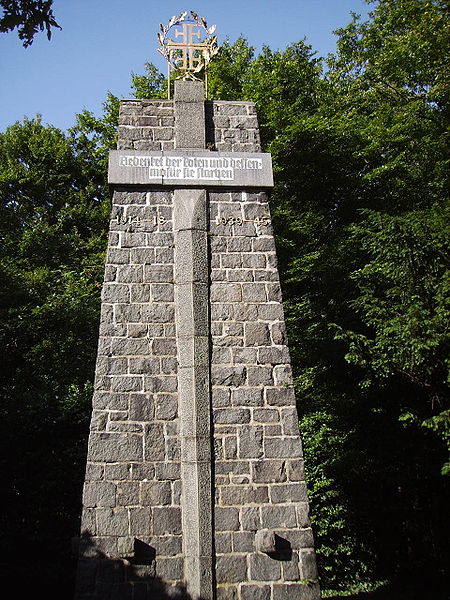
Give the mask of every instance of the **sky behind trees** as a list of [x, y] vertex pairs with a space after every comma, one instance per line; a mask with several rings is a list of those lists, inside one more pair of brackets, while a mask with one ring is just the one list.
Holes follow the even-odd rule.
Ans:
[[372, 8], [363, 0], [240, 0], [214, 1], [196, 0], [194, 7], [178, 1], [157, 2], [149, 0], [54, 0], [54, 15], [62, 30], [54, 29], [51, 41], [47, 40], [45, 33], [38, 34], [30, 47], [24, 49], [15, 32], [0, 34], [0, 68], [3, 84], [0, 88], [0, 131], [26, 116], [33, 119], [39, 112], [44, 122], [65, 129], [73, 124], [74, 114], [86, 108], [100, 115], [107, 91], [124, 98], [130, 96], [130, 73], [143, 74], [145, 62], [152, 62], [165, 73], [165, 61], [158, 53], [156, 36], [160, 22], [167, 24], [171, 16], [186, 10], [194, 10], [205, 17], [209, 25], [216, 24], [220, 44], [228, 37], [232, 42], [241, 34], [259, 51], [264, 43], [275, 49], [283, 50], [288, 44], [304, 38], [322, 57], [335, 50], [336, 37], [332, 31], [349, 23], [351, 11], [364, 15]]

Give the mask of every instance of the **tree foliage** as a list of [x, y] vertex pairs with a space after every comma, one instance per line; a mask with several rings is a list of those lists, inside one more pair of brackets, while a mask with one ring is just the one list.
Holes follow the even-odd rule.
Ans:
[[161, 98], [167, 96], [167, 80], [152, 63], [145, 63], [145, 75], [137, 75], [133, 73], [131, 77], [131, 87], [133, 91], [133, 96], [138, 99]]
[[53, 0], [0, 0], [0, 6], [2, 9], [2, 13], [0, 17], [0, 32], [9, 32], [17, 28], [19, 39], [23, 40], [23, 46], [27, 47], [31, 45], [36, 34], [40, 31], [46, 31], [48, 40], [51, 40], [52, 28], [62, 29], [56, 21], [53, 14]]
[[[102, 282], [107, 219], [109, 210], [104, 175], [95, 164], [95, 157], [79, 150], [73, 139], [56, 128], [45, 127], [38, 118], [13, 125], [0, 135], [0, 341], [3, 351], [0, 381], [1, 465], [5, 483], [2, 496], [1, 526], [4, 555], [11, 557], [2, 578], [20, 576], [24, 592], [44, 577], [50, 598], [58, 580], [70, 580], [70, 536], [75, 536], [82, 474], [80, 467], [84, 458], [98, 331], [99, 293]], [[24, 550], [36, 557], [45, 554], [45, 560], [36, 559], [27, 564], [27, 573], [19, 572]]]
[[[447, 3], [427, 0], [380, 0], [366, 23], [354, 16], [350, 24], [338, 32], [338, 51], [323, 64], [304, 43], [294, 44], [281, 53], [265, 48], [257, 58], [241, 51], [247, 62], [233, 92], [256, 101], [265, 150], [272, 152], [276, 183], [271, 199], [303, 436], [315, 535], [323, 586], [337, 588], [375, 585], [378, 580], [401, 580], [403, 586], [418, 585], [414, 571], [418, 566], [437, 577], [444, 572], [448, 546], [440, 530], [448, 526], [445, 506], [449, 499], [449, 483], [438, 474], [446, 471], [446, 448], [449, 442], [449, 398], [448, 209], [448, 80], [449, 36]], [[219, 61], [234, 54], [228, 48]]]
[[348, 125], [358, 127], [363, 136], [359, 151], [364, 158], [365, 168], [361, 172], [363, 197], [372, 201], [362, 206], [357, 220], [347, 229], [350, 243], [359, 248], [365, 260], [356, 265], [350, 276], [356, 285], [356, 295], [348, 301], [360, 320], [360, 325], [337, 335], [348, 343], [347, 359], [364, 369], [363, 385], [399, 380], [400, 385], [416, 389], [415, 397], [404, 401], [404, 418], [413, 415], [415, 420], [439, 432], [445, 443], [450, 444], [448, 419], [450, 404], [449, 342], [448, 319], [450, 315], [448, 296], [450, 258], [447, 251], [449, 205], [448, 156], [449, 97], [450, 87], [448, 69], [450, 29], [447, 3], [429, 0], [386, 0], [377, 5], [371, 21], [360, 24], [356, 19], [340, 33], [339, 54], [331, 63], [330, 79], [334, 87], [346, 89], [340, 102], [345, 102]]

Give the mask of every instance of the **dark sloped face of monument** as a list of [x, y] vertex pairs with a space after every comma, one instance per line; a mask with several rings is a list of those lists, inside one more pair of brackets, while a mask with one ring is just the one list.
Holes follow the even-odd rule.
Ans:
[[133, 100], [121, 102], [117, 150], [111, 153], [109, 179], [114, 194], [105, 272], [92, 419], [84, 490], [77, 600], [115, 598], [268, 599], [319, 598], [299, 431], [268, 198], [272, 180], [270, 156], [261, 152], [255, 106], [249, 102], [205, 102], [202, 81], [175, 81], [174, 100]]

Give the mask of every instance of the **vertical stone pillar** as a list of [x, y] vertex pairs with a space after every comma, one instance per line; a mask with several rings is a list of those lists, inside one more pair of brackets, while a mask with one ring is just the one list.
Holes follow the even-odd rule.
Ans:
[[198, 81], [175, 81], [174, 90], [175, 142], [175, 148], [186, 149], [204, 149], [206, 144], [205, 129], [205, 108], [204, 87], [202, 82]]
[[[213, 571], [211, 452], [210, 363], [209, 292], [208, 225], [208, 206], [206, 189], [181, 189], [174, 190], [175, 282], [176, 334], [178, 352], [178, 381], [181, 451], [181, 482], [182, 535], [184, 559], [184, 573], [188, 591], [194, 599], [213, 600]], [[175, 131], [176, 149], [205, 149], [205, 123], [204, 92], [202, 82], [176, 81], [174, 97]]]
[[181, 482], [182, 533], [185, 575], [189, 591], [194, 598], [211, 599], [213, 594], [212, 585], [212, 509], [211, 486], [211, 454], [209, 346], [208, 273], [208, 259], [206, 221], [206, 192], [202, 190], [176, 190], [174, 201], [176, 330], [178, 353], [178, 382], [181, 450]]
[[177, 82], [174, 100], [127, 100], [120, 103], [118, 150], [111, 152], [109, 178], [113, 191], [110, 230], [102, 295], [101, 321], [83, 503], [77, 600], [166, 600], [173, 598], [196, 600], [318, 600], [319, 594], [297, 413], [267, 190], [273, 185], [270, 156], [261, 152], [255, 107], [252, 102], [204, 101], [201, 83]]

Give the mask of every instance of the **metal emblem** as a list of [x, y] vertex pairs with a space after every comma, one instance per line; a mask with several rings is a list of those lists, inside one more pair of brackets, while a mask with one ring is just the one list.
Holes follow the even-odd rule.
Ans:
[[216, 29], [216, 24], [208, 28], [204, 18], [192, 11], [184, 11], [180, 15], [171, 17], [167, 27], [161, 24], [158, 34], [158, 40], [161, 46], [158, 50], [168, 62], [169, 78], [172, 71], [178, 72], [176, 79], [193, 80], [201, 80], [198, 76], [203, 69], [205, 70], [212, 57], [218, 52], [217, 37], [212, 35]]

